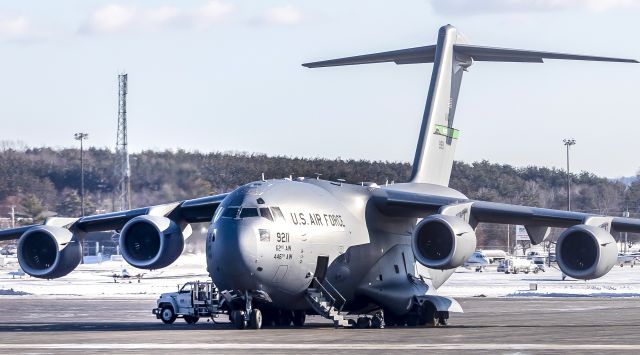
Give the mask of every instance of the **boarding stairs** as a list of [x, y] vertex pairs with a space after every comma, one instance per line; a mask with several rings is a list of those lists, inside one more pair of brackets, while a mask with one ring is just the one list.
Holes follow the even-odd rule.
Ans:
[[315, 276], [314, 278], [311, 287], [306, 290], [305, 297], [310, 305], [317, 313], [325, 318], [332, 320], [335, 328], [350, 326], [350, 322], [344, 316], [341, 312], [345, 302], [344, 297], [326, 280], [321, 283]]

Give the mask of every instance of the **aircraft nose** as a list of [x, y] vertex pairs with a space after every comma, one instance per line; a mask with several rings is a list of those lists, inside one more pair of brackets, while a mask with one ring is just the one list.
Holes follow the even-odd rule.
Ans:
[[212, 244], [213, 251], [210, 270], [214, 281], [220, 289], [253, 289], [252, 283], [256, 265], [257, 245], [257, 238], [252, 228], [241, 220], [223, 218], [216, 226], [215, 231], [215, 239]]

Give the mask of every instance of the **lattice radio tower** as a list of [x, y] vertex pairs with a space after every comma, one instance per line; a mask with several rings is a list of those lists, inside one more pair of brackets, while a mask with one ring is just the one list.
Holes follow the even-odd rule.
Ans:
[[130, 194], [131, 196], [130, 185], [130, 167], [128, 150], [127, 123], [126, 97], [127, 93], [127, 74], [123, 73], [118, 75], [119, 83], [118, 123], [116, 150], [115, 175], [118, 179], [118, 184], [116, 187], [116, 210], [126, 210], [131, 209]]

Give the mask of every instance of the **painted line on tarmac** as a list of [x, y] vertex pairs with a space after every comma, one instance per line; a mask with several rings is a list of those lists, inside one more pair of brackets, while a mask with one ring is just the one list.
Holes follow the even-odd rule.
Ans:
[[317, 349], [328, 350], [549, 350], [553, 351], [572, 350], [636, 350], [640, 349], [640, 344], [513, 344], [483, 343], [453, 343], [423, 344], [404, 344], [400, 343], [378, 344], [356, 343], [331, 344], [321, 343], [263, 343], [214, 343], [210, 344], [204, 343], [194, 344], [190, 343], [180, 344], [148, 343], [61, 343], [39, 344], [14, 344], [0, 343], [0, 349], [7, 350], [11, 349], [16, 350], [147, 350], [259, 350], [263, 349], [272, 350], [278, 349], [283, 350], [313, 350]]

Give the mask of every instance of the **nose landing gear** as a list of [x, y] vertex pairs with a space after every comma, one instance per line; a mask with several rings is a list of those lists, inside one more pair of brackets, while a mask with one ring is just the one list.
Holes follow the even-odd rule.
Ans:
[[235, 309], [231, 311], [229, 316], [230, 320], [234, 325], [238, 329], [243, 329], [248, 328], [255, 329], [259, 329], [262, 327], [263, 319], [261, 311], [257, 308], [253, 308], [253, 301], [252, 297], [248, 291], [245, 291], [244, 297], [241, 298], [244, 303], [244, 309]]

